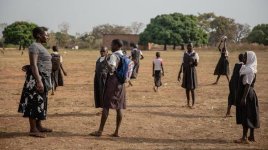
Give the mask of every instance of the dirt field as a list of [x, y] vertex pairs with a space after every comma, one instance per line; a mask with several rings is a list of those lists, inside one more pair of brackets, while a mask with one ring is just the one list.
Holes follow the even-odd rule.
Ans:
[[[88, 136], [89, 133], [98, 129], [100, 117], [95, 114], [101, 110], [93, 107], [93, 82], [95, 62], [99, 54], [97, 51], [67, 51], [64, 55], [64, 65], [68, 75], [65, 79], [65, 86], [59, 88], [54, 96], [49, 95], [48, 114], [48, 118], [43, 124], [54, 129], [53, 133], [47, 134], [47, 138], [41, 139], [28, 136], [28, 120], [17, 112], [18, 105], [24, 81], [24, 73], [20, 70], [24, 64], [28, 64], [28, 57], [27, 53], [21, 57], [19, 50], [7, 50], [5, 55], [0, 54], [0, 149], [78, 149], [160, 149], [158, 150], [167, 149], [268, 149], [268, 91], [267, 87], [268, 83], [268, 65], [266, 64], [268, 59], [268, 51], [256, 51], [258, 59], [258, 71], [257, 80], [255, 88], [259, 99], [261, 124], [261, 128], [256, 130], [256, 137], [257, 143], [246, 145], [234, 144], [233, 140], [241, 137], [242, 131], [241, 126], [236, 125], [235, 121], [235, 117], [227, 118], [222, 118], [225, 114], [226, 110], [228, 92], [228, 85], [225, 77], [221, 77], [218, 85], [211, 85], [215, 80], [217, 76], [213, 76], [213, 72], [220, 55], [217, 51], [198, 50], [200, 57], [200, 63], [197, 69], [199, 86], [196, 92], [197, 97], [196, 108], [194, 109], [183, 107], [186, 103], [186, 99], [185, 92], [177, 81], [178, 66], [181, 61], [182, 51], [174, 51], [160, 52], [164, 61], [165, 73], [163, 80], [164, 86], [161, 87], [160, 92], [156, 93], [153, 90], [153, 79], [151, 75], [152, 60], [155, 56], [155, 52], [144, 52], [145, 59], [141, 61], [140, 73], [137, 80], [133, 81], [134, 86], [127, 89], [127, 108], [124, 112], [124, 116], [120, 132], [121, 138], [113, 138], [109, 136], [115, 130], [115, 112], [111, 111], [102, 137], [98, 138]], [[230, 69], [232, 70], [238, 56], [239, 52], [230, 52]], [[235, 116], [235, 109], [232, 107], [232, 115]]]

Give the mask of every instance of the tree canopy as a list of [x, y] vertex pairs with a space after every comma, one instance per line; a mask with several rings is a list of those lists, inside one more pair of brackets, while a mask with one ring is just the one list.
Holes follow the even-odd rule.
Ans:
[[32, 30], [37, 26], [36, 24], [23, 21], [19, 21], [11, 24], [6, 27], [5, 28], [3, 32], [3, 36], [5, 41], [5, 43], [15, 44], [20, 46], [19, 48], [20, 50], [23, 46], [23, 49], [28, 46], [32, 43], [34, 39], [32, 36]]
[[261, 44], [268, 45], [268, 24], [260, 24], [256, 26], [255, 26], [252, 31], [249, 35], [247, 39], [248, 39], [248, 41], [252, 43], [256, 43]]

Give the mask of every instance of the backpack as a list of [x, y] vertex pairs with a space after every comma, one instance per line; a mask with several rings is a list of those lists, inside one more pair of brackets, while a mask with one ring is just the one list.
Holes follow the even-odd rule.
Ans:
[[60, 55], [55, 54], [51, 54], [52, 58], [51, 60], [52, 62], [52, 71], [56, 71], [56, 70], [60, 69]]
[[129, 74], [129, 70], [131, 70], [131, 60], [127, 57], [123, 55], [117, 54], [116, 54], [118, 57], [120, 61], [118, 66], [116, 70], [116, 74], [119, 81], [119, 82], [123, 84], [124, 83], [125, 83], [128, 78]]

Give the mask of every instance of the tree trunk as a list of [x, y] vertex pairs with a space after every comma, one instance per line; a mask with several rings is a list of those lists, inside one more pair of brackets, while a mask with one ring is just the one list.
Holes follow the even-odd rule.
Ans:
[[173, 45], [173, 50], [177, 49], [176, 48], [176, 44]]
[[167, 50], [167, 44], [164, 44], [164, 50]]
[[184, 50], [184, 44], [181, 44], [181, 50]]
[[22, 46], [22, 45], [20, 43], [19, 48], [20, 51]]

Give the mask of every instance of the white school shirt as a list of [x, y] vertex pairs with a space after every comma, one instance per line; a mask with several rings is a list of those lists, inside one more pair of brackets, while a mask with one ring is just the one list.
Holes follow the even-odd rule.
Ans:
[[157, 58], [153, 60], [154, 68], [155, 72], [157, 70], [162, 70], [162, 69], [161, 65], [163, 61], [162, 58]]
[[[61, 64], [63, 61], [63, 59], [61, 55], [60, 56], [60, 60]], [[59, 55], [59, 53], [57, 52], [51, 52], [54, 54]]]
[[[192, 55], [190, 54], [195, 53], [194, 59], [198, 60], [196, 61], [199, 62], [199, 57], [198, 53], [193, 50], [191, 53], [188, 53], [187, 49], [184, 53], [188, 54], [186, 55]], [[184, 55], [183, 53], [182, 60], [182, 64], [184, 61], [183, 62], [184, 59]]]
[[118, 51], [112, 53], [112, 56], [111, 54], [109, 61], [108, 59], [108, 63], [111, 67], [112, 66], [116, 67], [118, 62], [118, 56], [115, 54], [118, 54], [123, 55], [123, 54], [122, 50], [118, 50]]
[[100, 56], [99, 62], [102, 62], [105, 58], [105, 56], [101, 57]]

